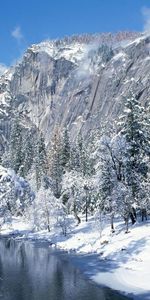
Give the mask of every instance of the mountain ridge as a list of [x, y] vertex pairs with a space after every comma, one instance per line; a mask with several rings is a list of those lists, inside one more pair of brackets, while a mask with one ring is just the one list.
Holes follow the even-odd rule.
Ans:
[[68, 126], [74, 139], [80, 130], [86, 136], [90, 130], [97, 128], [101, 123], [112, 119], [121, 112], [123, 104], [123, 98], [128, 96], [129, 89], [132, 89], [143, 102], [146, 103], [146, 99], [149, 94], [149, 78], [148, 73], [150, 61], [149, 48], [150, 44], [150, 40], [149, 36], [138, 33], [119, 33], [115, 35], [106, 34], [98, 36], [100, 41], [91, 42], [95, 37], [89, 35], [77, 36], [60, 40], [43, 42], [28, 48], [19, 64], [4, 73], [0, 78], [0, 109], [1, 125], [0, 129], [3, 137], [1, 143], [1, 148], [3, 148], [4, 140], [8, 139], [9, 131], [9, 122], [17, 112], [23, 118], [26, 124], [30, 124], [37, 127], [43, 132], [46, 142], [48, 144], [56, 126], [64, 127]]

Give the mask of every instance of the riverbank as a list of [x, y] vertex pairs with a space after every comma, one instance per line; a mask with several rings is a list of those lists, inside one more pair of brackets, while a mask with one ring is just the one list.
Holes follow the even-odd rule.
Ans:
[[47, 240], [50, 247], [56, 247], [70, 253], [71, 258], [76, 265], [91, 279], [98, 284], [110, 287], [121, 292], [130, 295], [133, 299], [150, 300], [150, 286], [149, 282], [150, 274], [150, 257], [149, 253], [150, 249], [150, 222], [135, 224], [131, 229], [129, 233], [125, 235], [124, 224], [120, 221], [116, 221], [115, 227], [116, 229], [114, 234], [110, 233], [110, 229], [107, 223], [100, 236], [99, 229], [92, 218], [87, 222], [82, 221], [77, 227], [72, 218], [71, 223], [71, 227], [66, 237], [62, 235], [58, 229], [49, 233], [45, 231], [35, 232], [31, 232], [31, 226], [22, 221], [18, 218], [14, 218], [11, 225], [5, 224], [1, 229], [1, 234], [5, 235], [10, 234], [20, 234], [21, 238], [25, 238], [37, 240]]

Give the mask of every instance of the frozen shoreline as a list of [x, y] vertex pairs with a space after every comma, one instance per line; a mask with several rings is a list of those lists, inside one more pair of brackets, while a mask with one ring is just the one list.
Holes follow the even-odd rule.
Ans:
[[142, 300], [150, 300], [150, 286], [149, 282], [150, 274], [150, 258], [149, 254], [150, 248], [150, 222], [135, 225], [128, 234], [124, 234], [123, 226], [119, 221], [116, 225], [116, 231], [114, 235], [110, 234], [109, 226], [107, 226], [103, 232], [101, 239], [100, 238], [98, 230], [94, 226], [93, 219], [88, 222], [82, 222], [78, 227], [74, 226], [69, 234], [65, 237], [60, 234], [53, 232], [50, 233], [43, 231], [33, 233], [29, 224], [22, 223], [17, 217], [13, 221], [11, 230], [6, 226], [2, 228], [1, 235], [16, 235], [21, 234], [21, 239], [38, 240], [43, 240], [49, 242], [49, 246], [65, 251], [70, 254], [70, 258], [77, 267], [90, 279], [99, 285], [109, 287], [133, 299]]

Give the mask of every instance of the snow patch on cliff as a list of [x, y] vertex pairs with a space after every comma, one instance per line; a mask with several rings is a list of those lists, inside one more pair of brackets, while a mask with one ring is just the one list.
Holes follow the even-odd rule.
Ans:
[[75, 43], [71, 45], [65, 45], [57, 46], [53, 43], [49, 41], [45, 41], [47, 42], [41, 42], [40, 44], [34, 45], [30, 48], [33, 52], [45, 52], [50, 56], [55, 59], [58, 59], [63, 58], [72, 62], [75, 63], [81, 60], [84, 56], [84, 54], [86, 46], [83, 44]]

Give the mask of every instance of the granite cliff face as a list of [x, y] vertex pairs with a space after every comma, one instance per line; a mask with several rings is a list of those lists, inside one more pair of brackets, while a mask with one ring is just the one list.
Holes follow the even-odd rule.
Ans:
[[144, 103], [148, 103], [150, 94], [150, 37], [148, 36], [133, 34], [128, 34], [119, 39], [115, 38], [110, 40], [107, 35], [107, 39], [87, 42], [76, 40], [68, 41], [64, 40], [55, 42], [49, 41], [41, 43], [37, 45], [32, 45], [25, 53], [20, 63], [0, 77], [0, 144], [2, 149], [9, 134], [9, 125], [11, 117], [15, 114], [19, 112], [21, 116], [23, 124], [26, 126], [36, 125], [44, 134], [47, 143], [49, 142], [55, 126], [59, 125], [62, 127], [68, 125], [73, 140], [81, 129], [85, 137], [91, 129], [98, 128], [102, 121], [113, 118], [121, 112], [123, 105], [123, 99], [128, 96], [131, 89], [135, 92], [137, 97]]

